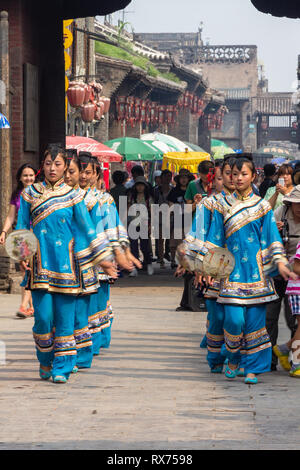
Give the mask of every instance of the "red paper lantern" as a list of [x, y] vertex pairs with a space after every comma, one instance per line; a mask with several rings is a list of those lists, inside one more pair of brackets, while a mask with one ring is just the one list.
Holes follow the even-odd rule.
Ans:
[[117, 100], [116, 99], [117, 117], [118, 121], [126, 119], [125, 118], [125, 111], [126, 97], [122, 96], [119, 96]]
[[141, 121], [144, 122], [145, 122], [146, 116], [146, 100], [141, 100], [141, 106], [140, 104], [141, 112]]
[[145, 121], [147, 125], [149, 125], [151, 118], [151, 106], [152, 104], [150, 100], [146, 100], [145, 115]]
[[166, 108], [166, 119], [169, 124], [175, 123], [174, 122], [174, 111], [175, 107], [172, 105], [168, 105]]
[[163, 124], [165, 122], [166, 118], [165, 113], [166, 115], [166, 106], [162, 105], [161, 104], [158, 108], [158, 120], [159, 124]]
[[81, 111], [81, 117], [84, 122], [91, 122], [94, 120], [95, 116], [95, 105], [92, 103], [87, 103], [89, 104], [84, 104]]
[[134, 97], [131, 96], [126, 98], [125, 113], [125, 120], [130, 122], [132, 126], [133, 123], [134, 117], [134, 101], [135, 101]]
[[135, 98], [134, 105], [134, 115], [136, 123], [141, 121], [141, 99], [139, 98]]
[[102, 96], [99, 101], [102, 101], [104, 104], [104, 114], [108, 113], [110, 106], [110, 102], [112, 101], [108, 98], [104, 96]]
[[158, 107], [157, 103], [153, 102], [151, 103], [150, 112], [150, 120], [152, 124], [153, 124], [157, 123], [158, 119]]
[[179, 96], [177, 104], [178, 107], [181, 108], [184, 106], [184, 96], [183, 94]]
[[191, 101], [190, 93], [187, 90], [184, 94], [184, 107], [186, 108], [190, 107]]
[[77, 82], [71, 82], [67, 91], [67, 96], [70, 106], [77, 108], [82, 106], [84, 103], [85, 94], [86, 90], [85, 89], [84, 84], [80, 84]]
[[192, 95], [192, 112], [193, 114], [197, 114], [198, 112], [198, 97], [196, 95]]
[[84, 100], [83, 103], [85, 104], [89, 103], [90, 100], [92, 96], [92, 87], [89, 85], [85, 84], [84, 88], [85, 90]]

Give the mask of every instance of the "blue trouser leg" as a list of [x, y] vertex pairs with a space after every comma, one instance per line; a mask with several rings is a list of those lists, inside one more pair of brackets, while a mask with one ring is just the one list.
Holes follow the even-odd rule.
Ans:
[[211, 313], [210, 312], [211, 309], [209, 308], [211, 300], [212, 299], [205, 298], [204, 300], [206, 305], [207, 313], [206, 331], [200, 343], [200, 348], [202, 349], [206, 349], [207, 347], [207, 333], [209, 326]]
[[266, 308], [264, 304], [262, 305], [248, 306], [228, 305], [224, 305], [225, 314], [224, 329], [224, 333], [226, 348], [226, 352], [229, 362], [233, 364], [238, 364], [245, 369], [246, 374], [250, 373], [257, 374], [269, 371], [271, 364], [271, 343], [265, 326], [266, 322]]
[[207, 358], [208, 363], [211, 369], [212, 368], [217, 365], [224, 364], [225, 358], [223, 354], [222, 356], [221, 349], [224, 342], [224, 330], [223, 332], [224, 320], [225, 314], [223, 305], [218, 303], [215, 299], [206, 299], [206, 305], [208, 310], [209, 318], [208, 330], [206, 334], [207, 340], [207, 351], [208, 349]]
[[249, 373], [258, 374], [270, 371], [272, 358], [272, 348], [269, 336], [266, 329], [266, 304], [251, 306], [247, 307], [244, 337], [244, 343], [242, 353], [245, 352], [242, 356], [246, 355], [242, 362], [244, 365], [246, 375]]
[[69, 376], [76, 364], [76, 357], [77, 355], [76, 344], [74, 336], [75, 310], [76, 302], [76, 297], [68, 295], [53, 293], [54, 311], [54, 324], [55, 328], [54, 347], [54, 359], [52, 369], [52, 376], [54, 377], [60, 375], [64, 376], [68, 379]]
[[53, 333], [54, 319], [54, 315], [53, 298], [51, 294], [44, 290], [32, 290], [32, 297], [34, 309], [34, 319], [33, 334], [35, 342], [37, 358], [41, 365], [45, 367], [50, 367], [54, 358], [54, 337]]
[[101, 341], [101, 329], [99, 311], [98, 304], [99, 304], [98, 300], [99, 296], [99, 288], [98, 292], [90, 295], [89, 310], [88, 322], [92, 340], [92, 347], [93, 355], [98, 355], [100, 351]]
[[110, 284], [106, 282], [106, 286], [103, 286], [103, 305], [106, 304], [107, 312], [109, 316], [109, 326], [104, 325], [104, 326], [101, 331], [102, 338], [101, 341], [101, 347], [104, 348], [109, 348], [111, 340], [111, 328], [113, 319], [112, 316], [112, 311], [110, 303], [109, 305], [110, 291]]
[[88, 319], [90, 300], [90, 295], [85, 295], [76, 297], [75, 318], [74, 337], [75, 337], [77, 352], [77, 356], [76, 365], [80, 368], [90, 368], [93, 359], [92, 338], [91, 331], [89, 330]]
[[[101, 282], [100, 287], [98, 291], [98, 304], [100, 323], [101, 328], [100, 349], [104, 347], [110, 340], [110, 314], [108, 310], [109, 292], [109, 287], [110, 287], [108, 282]], [[106, 334], [105, 330], [108, 330]]]
[[242, 343], [243, 338], [243, 334], [245, 326], [245, 308], [241, 306], [235, 305], [226, 305], [225, 303], [224, 308], [225, 315], [224, 322], [224, 337], [226, 349], [226, 355], [230, 364], [239, 364], [241, 360], [241, 355], [240, 351]]

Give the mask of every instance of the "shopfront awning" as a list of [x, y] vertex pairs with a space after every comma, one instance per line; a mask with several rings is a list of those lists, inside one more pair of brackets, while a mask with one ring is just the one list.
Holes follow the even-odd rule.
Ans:
[[260, 11], [264, 13], [268, 13], [274, 16], [283, 17], [296, 18], [300, 18], [300, 5], [298, 1], [292, 0], [251, 0], [252, 4]]
[[59, 0], [60, 6], [60, 10], [63, 18], [65, 19], [85, 17], [100, 16], [106, 15], [125, 8], [131, 3], [131, 0], [84, 0], [86, 1], [78, 0]]

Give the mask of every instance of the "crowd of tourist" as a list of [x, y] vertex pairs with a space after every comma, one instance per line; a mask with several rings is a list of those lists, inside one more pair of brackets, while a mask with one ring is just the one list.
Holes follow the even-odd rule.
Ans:
[[[295, 344], [300, 341], [300, 279], [300, 184], [300, 167], [283, 164], [279, 168], [269, 162], [261, 171], [257, 171], [251, 154], [231, 155], [215, 162], [205, 160], [199, 164], [197, 176], [183, 167], [176, 175], [167, 169], [154, 171], [150, 182], [146, 178], [142, 164], [133, 166], [130, 174], [120, 170], [113, 172], [110, 192], [105, 190], [99, 163], [87, 152], [66, 151], [54, 145], [47, 149], [39, 173], [30, 165], [22, 165], [17, 174], [17, 183], [0, 237], [0, 244], [4, 244], [11, 228], [32, 230], [38, 239], [39, 250], [30, 263], [20, 263], [24, 276], [21, 304], [17, 314], [20, 318], [35, 317], [33, 332], [41, 378], [47, 380], [52, 376], [54, 382], [63, 383], [79, 368], [91, 368], [93, 356], [99, 354], [101, 347], [109, 347], [113, 313], [110, 301], [109, 286], [123, 270], [136, 277], [140, 269], [153, 276], [155, 261], [160, 269], [165, 269], [167, 261], [176, 276], [183, 276], [184, 288], [178, 311], [208, 311], [207, 331], [200, 346], [207, 349], [207, 360], [212, 373], [221, 373], [225, 364], [225, 375], [230, 380], [241, 374], [247, 383], [257, 383], [257, 374], [277, 369], [277, 361], [294, 377], [300, 377], [300, 361]], [[235, 259], [234, 269], [227, 279], [216, 280], [207, 276], [203, 267], [203, 260], [208, 250], [227, 247]], [[282, 301], [290, 338], [285, 344], [278, 345], [278, 323]], [[188, 269], [180, 262], [191, 248], [198, 261], [197, 268]], [[186, 224], [186, 214], [190, 215], [190, 225]]]

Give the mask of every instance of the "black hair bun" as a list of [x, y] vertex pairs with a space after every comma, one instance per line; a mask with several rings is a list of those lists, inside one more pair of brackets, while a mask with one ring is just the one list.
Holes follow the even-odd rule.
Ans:
[[235, 157], [238, 159], [243, 158], [247, 159], [251, 161], [253, 161], [253, 157], [252, 153], [244, 152], [246, 153], [241, 153], [235, 154]]

